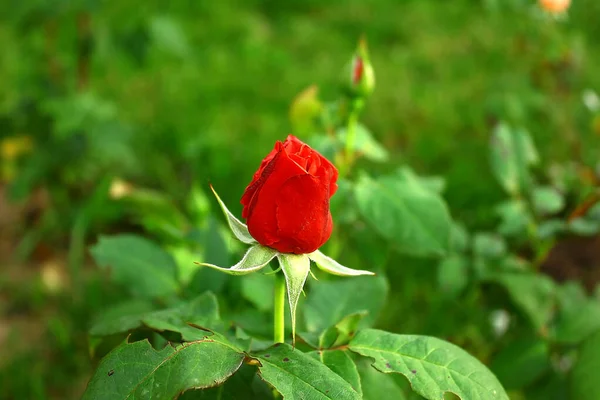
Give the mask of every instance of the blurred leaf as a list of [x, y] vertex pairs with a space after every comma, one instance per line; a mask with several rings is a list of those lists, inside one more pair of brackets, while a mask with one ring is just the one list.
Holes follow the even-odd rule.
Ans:
[[467, 285], [469, 281], [469, 267], [468, 260], [464, 257], [460, 255], [451, 255], [441, 261], [438, 267], [438, 284], [442, 293], [454, 299]]
[[321, 351], [314, 351], [307, 354], [325, 365], [351, 385], [351, 386], [357, 393], [362, 394], [360, 377], [358, 373], [357, 367], [352, 358], [347, 350], [323, 350]]
[[397, 170], [397, 176], [404, 182], [411, 183], [422, 186], [423, 188], [427, 189], [436, 194], [442, 194], [446, 187], [446, 183], [444, 178], [439, 176], [420, 176], [415, 173], [409, 166], [403, 166]]
[[538, 237], [543, 240], [553, 238], [559, 234], [564, 232], [567, 228], [567, 224], [565, 221], [558, 219], [550, 219], [539, 223], [537, 231]]
[[463, 399], [504, 399], [508, 400], [508, 396], [497, 379], [482, 363], [462, 349], [450, 343], [433, 337], [409, 335], [399, 335], [373, 329], [367, 329], [359, 332], [355, 338], [350, 342], [349, 349], [361, 355], [375, 359], [373, 366], [383, 373], [400, 373], [408, 379], [414, 391], [427, 399], [436, 400], [443, 399], [446, 392], [451, 392]]
[[529, 385], [551, 368], [550, 360], [549, 347], [548, 342], [535, 338], [531, 339], [520, 339], [511, 343], [495, 355], [491, 363], [490, 367], [507, 390], [520, 389]]
[[559, 191], [552, 187], [548, 186], [535, 187], [532, 193], [532, 201], [535, 209], [538, 214], [543, 215], [555, 214], [562, 210], [565, 205], [565, 200]]
[[373, 324], [385, 302], [389, 288], [387, 280], [381, 276], [361, 277], [342, 279], [330, 281], [318, 281], [311, 284], [309, 294], [302, 308], [305, 319], [306, 329], [310, 332], [320, 333], [337, 323], [346, 316], [358, 312], [367, 311], [368, 315], [363, 319], [360, 326], [369, 326]]
[[502, 203], [495, 208], [501, 220], [500, 224], [497, 229], [499, 234], [511, 237], [526, 237], [528, 227], [533, 221], [533, 219], [527, 208], [526, 204], [522, 201], [517, 199], [512, 199]]
[[503, 238], [498, 235], [490, 233], [476, 233], [473, 238], [473, 253], [478, 256], [488, 259], [498, 259], [505, 255], [507, 251], [507, 246]]
[[406, 400], [407, 398], [403, 391], [396, 383], [392, 375], [382, 373], [370, 365], [370, 362], [359, 361], [357, 364], [362, 384], [363, 396], [363, 400], [381, 400], [385, 399]]
[[600, 365], [600, 332], [597, 332], [586, 340], [581, 347], [579, 351], [579, 357], [572, 371], [571, 380], [571, 394], [573, 399], [582, 400], [596, 400], [600, 398], [600, 381], [599, 377]]
[[123, 333], [145, 326], [158, 332], [169, 331], [180, 333], [183, 341], [193, 341], [208, 335], [206, 331], [190, 326], [189, 323], [209, 329], [221, 328], [217, 299], [212, 293], [204, 293], [192, 301], [158, 311], [149, 311], [136, 304], [130, 305], [126, 303], [108, 311], [97, 318], [90, 331], [92, 336], [104, 336]]
[[451, 220], [447, 207], [441, 198], [415, 181], [402, 181], [395, 177], [383, 177], [375, 180], [363, 174], [355, 185], [355, 196], [359, 210], [363, 216], [379, 234], [396, 245], [399, 250], [405, 253], [424, 256], [433, 255], [443, 255], [450, 247]]
[[125, 234], [110, 236], [101, 236], [97, 244], [91, 248], [91, 252], [97, 264], [101, 267], [110, 268], [113, 280], [124, 286], [135, 295], [145, 297], [168, 297], [176, 294], [180, 289], [176, 277], [176, 266], [172, 257], [154, 243], [138, 236]]
[[299, 135], [308, 135], [316, 130], [316, 120], [323, 111], [323, 106], [318, 96], [318, 87], [315, 85], [311, 85], [296, 96], [291, 105], [289, 114], [292, 125], [294, 128], [294, 132]]
[[104, 357], [91, 379], [83, 396], [83, 400], [90, 399], [98, 400], [107, 399], [113, 400], [137, 398], [173, 398], [187, 390], [213, 387], [225, 381], [240, 368], [245, 357], [244, 353], [235, 351], [228, 345], [212, 340], [194, 342], [174, 347], [167, 345], [163, 350], [155, 351], [147, 341], [123, 344]]
[[553, 338], [556, 342], [566, 344], [578, 344], [592, 334], [600, 329], [600, 302], [596, 299], [588, 296], [581, 285], [575, 282], [569, 282], [557, 288], [558, 313], [553, 332]]
[[580, 217], [568, 222], [567, 227], [568, 231], [575, 234], [585, 236], [591, 236], [596, 234], [600, 232], [600, 222], [588, 219], [584, 217]]
[[246, 276], [241, 280], [242, 290], [242, 296], [247, 300], [251, 302], [255, 307], [261, 311], [268, 312], [273, 309], [274, 280], [272, 276], [258, 273], [254, 274], [250, 274]]
[[355, 399], [361, 399], [360, 394], [353, 389], [350, 384], [322, 363], [286, 344], [277, 344], [272, 347], [254, 356], [260, 361], [259, 372], [261, 378], [271, 384], [285, 399], [294, 400], [330, 399], [334, 400]]
[[451, 250], [458, 252], [465, 252], [469, 247], [470, 240], [469, 233], [465, 227], [466, 226], [456, 222], [452, 222], [451, 239]]
[[554, 313], [554, 308], [555, 284], [552, 279], [545, 275], [530, 273], [504, 272], [490, 276], [489, 280], [497, 283], [503, 286], [507, 291], [515, 306], [520, 309], [538, 331], [546, 328]]
[[171, 18], [164, 16], [157, 16], [152, 19], [150, 23], [150, 32], [153, 41], [158, 48], [163, 51], [181, 57], [187, 56], [190, 52], [190, 48], [184, 31], [182, 30], [177, 22]]
[[[355, 132], [354, 151], [358, 154], [372, 161], [380, 162], [384, 162], [389, 159], [389, 155], [386, 149], [375, 139], [370, 131], [362, 124], [358, 123], [355, 128]], [[340, 144], [346, 143], [346, 127], [338, 129], [337, 134], [337, 139]]]
[[493, 131], [491, 139], [491, 160], [492, 170], [499, 182], [506, 191], [513, 196], [528, 192], [531, 183], [531, 179], [529, 171], [530, 166], [537, 164], [538, 160], [538, 156], [528, 132], [523, 129], [514, 129], [503, 123], [499, 123]]

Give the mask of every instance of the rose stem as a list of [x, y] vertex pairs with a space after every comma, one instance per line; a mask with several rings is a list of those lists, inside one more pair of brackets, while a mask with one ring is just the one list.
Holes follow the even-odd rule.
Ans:
[[274, 305], [274, 343], [284, 343], [285, 333], [285, 290], [286, 292], [285, 278], [283, 272], [275, 273]]
[[352, 99], [350, 103], [350, 108], [347, 123], [346, 132], [345, 155], [345, 162], [342, 171], [343, 171], [342, 176], [346, 176], [350, 171], [351, 166], [353, 162], [354, 155], [354, 151], [356, 136], [356, 128], [358, 121], [358, 119], [363, 103], [362, 99]]

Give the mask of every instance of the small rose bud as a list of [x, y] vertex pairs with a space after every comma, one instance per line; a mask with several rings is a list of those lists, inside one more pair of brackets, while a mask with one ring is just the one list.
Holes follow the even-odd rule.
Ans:
[[375, 76], [373, 68], [369, 58], [366, 41], [361, 39], [358, 46], [345, 75], [345, 90], [353, 97], [359, 97], [366, 98], [371, 94], [375, 87]]
[[541, 8], [550, 13], [555, 14], [560, 14], [565, 12], [570, 6], [571, 0], [539, 0], [539, 5], [540, 3]]

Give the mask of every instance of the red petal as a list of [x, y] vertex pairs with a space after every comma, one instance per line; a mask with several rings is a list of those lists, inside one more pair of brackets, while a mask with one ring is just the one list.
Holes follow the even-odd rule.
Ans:
[[277, 218], [279, 242], [273, 247], [282, 252], [295, 253], [299, 254], [312, 252], [318, 249], [324, 242], [328, 240], [332, 229], [332, 222], [329, 207], [329, 183], [320, 179], [307, 174], [290, 178], [281, 188], [277, 197]]

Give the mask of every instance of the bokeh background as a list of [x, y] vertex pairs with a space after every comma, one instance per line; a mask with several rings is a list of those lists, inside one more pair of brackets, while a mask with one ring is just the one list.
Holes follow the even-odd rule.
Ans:
[[[361, 119], [392, 157], [384, 164], [359, 163], [375, 173], [387, 173], [406, 163], [420, 174], [444, 176], [446, 184], [444, 195], [453, 216], [473, 229], [492, 229], [498, 221], [493, 206], [506, 197], [490, 169], [488, 146], [493, 128], [500, 121], [528, 128], [546, 168], [577, 163], [580, 178], [593, 185], [599, 174], [600, 108], [597, 92], [600, 88], [600, 3], [594, 0], [574, 0], [567, 13], [554, 15], [543, 11], [535, 1], [520, 0], [302, 1], [169, 1], [168, 5], [147, 1], [5, 1], [0, 12], [0, 399], [78, 399], [95, 365], [90, 359], [87, 331], [94, 315], [124, 295], [90, 259], [86, 249], [101, 233], [145, 232], [129, 207], [115, 200], [119, 192], [134, 186], [148, 188], [180, 205], [186, 202], [193, 187], [206, 191], [210, 181], [237, 215], [240, 211], [238, 199], [265, 153], [295, 129], [288, 115], [294, 97], [312, 84], [318, 85], [320, 98], [337, 98], [344, 70], [362, 34], [367, 40], [378, 83]], [[419, 320], [432, 307], [443, 314], [445, 305], [416, 297], [408, 304], [389, 303], [389, 315], [398, 309], [419, 314], [400, 320], [384, 317], [382, 325], [393, 331], [450, 336], [443, 321]], [[424, 272], [423, 262], [389, 279], [413, 281], [416, 287], [427, 286], [433, 275]], [[310, 142], [309, 131], [298, 136]], [[461, 343], [472, 351], [477, 344]]]

